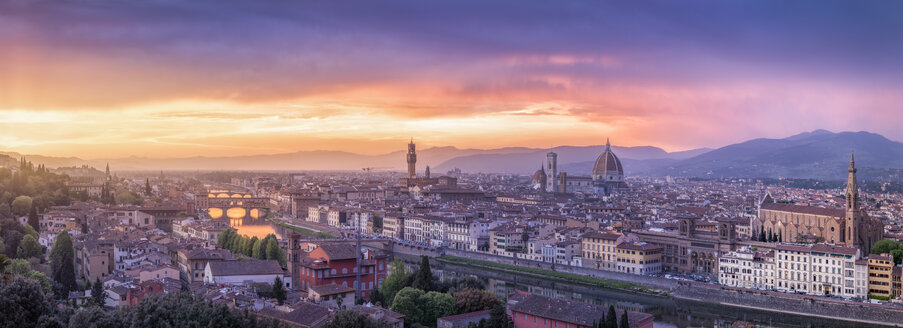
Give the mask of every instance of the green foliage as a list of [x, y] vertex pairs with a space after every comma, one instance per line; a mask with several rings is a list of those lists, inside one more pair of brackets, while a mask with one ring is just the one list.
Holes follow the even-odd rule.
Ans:
[[32, 205], [29, 212], [27, 225], [28, 225], [33, 228], [32, 229], [37, 231], [40, 230], [40, 223], [36, 207]]
[[884, 240], [880, 240], [873, 245], [870, 250], [872, 254], [892, 254], [895, 264], [899, 264], [903, 263], [903, 241]]
[[605, 327], [608, 328], [617, 328], [617, 321], [616, 312], [613, 305], [610, 305], [608, 311], [607, 315], [605, 317]]
[[106, 294], [102, 283], [98, 277], [95, 281], [91, 288], [91, 296], [94, 303], [99, 306], [104, 306], [107, 299], [107, 294]]
[[276, 277], [273, 284], [272, 291], [272, 296], [277, 300], [279, 305], [283, 305], [283, 304], [286, 299], [286, 292], [284, 284], [280, 277]]
[[476, 289], [465, 289], [453, 294], [456, 308], [456, 313], [460, 314], [492, 309], [492, 308], [501, 303], [499, 299], [493, 295], [485, 291]]
[[292, 230], [298, 233], [303, 237], [317, 238], [324, 239], [332, 239], [337, 238], [330, 234], [323, 232], [316, 232], [312, 230], [292, 225], [287, 224], [281, 220], [277, 218], [271, 218], [270, 220], [274, 223], [284, 228]]
[[425, 291], [434, 291], [433, 279], [433, 275], [432, 275], [428, 257], [424, 256], [421, 256], [421, 264], [419, 270], [415, 274], [414, 280], [411, 287]]
[[143, 197], [137, 193], [132, 191], [123, 189], [116, 192], [114, 200], [119, 204], [142, 205], [144, 201]]
[[42, 258], [42, 247], [36, 238], [33, 235], [29, 234], [24, 236], [18, 248], [17, 257], [24, 259], [33, 257], [36, 258]]
[[[500, 304], [490, 310], [490, 318], [486, 322], [485, 327], [490, 328], [509, 328], [513, 326], [510, 318], [507, 313], [505, 306]], [[485, 326], [481, 322], [481, 327]]]
[[103, 311], [96, 307], [81, 308], [69, 321], [71, 327], [223, 327], [228, 328], [251, 327], [265, 328], [272, 327], [281, 327], [280, 323], [267, 319], [259, 319], [253, 314], [247, 311], [230, 310], [225, 304], [214, 304], [206, 301], [200, 297], [187, 293], [178, 293], [160, 295], [147, 298], [133, 306], [109, 312]]
[[620, 320], [620, 322], [618, 326], [618, 328], [630, 328], [629, 320], [627, 311], [625, 309]]
[[367, 314], [356, 310], [339, 310], [322, 328], [345, 328], [349, 327], [362, 328], [387, 328], [391, 326], [383, 320], [378, 320], [374, 319]]
[[885, 296], [877, 295], [870, 293], [867, 294], [868, 299], [874, 299], [882, 301], [889, 301], [890, 299], [890, 297], [889, 296]]
[[48, 293], [52, 292], [52, 286], [48, 277], [43, 273], [32, 269], [30, 263], [24, 259], [15, 259], [8, 262], [5, 273], [11, 277], [16, 276], [36, 281], [42, 288], [44, 292]]
[[381, 289], [381, 293], [385, 299], [387, 305], [393, 304], [394, 298], [399, 291], [404, 288], [409, 274], [401, 259], [396, 258], [390, 265], [390, 272], [386, 279], [383, 282]]
[[0, 316], [3, 320], [0, 322], [0, 326], [5, 327], [17, 327], [31, 323], [35, 323], [39, 321], [42, 316], [52, 314], [54, 310], [54, 302], [44, 293], [42, 288], [38, 282], [34, 280], [21, 277], [13, 277], [8, 284], [3, 284], [0, 288]]
[[455, 314], [455, 305], [453, 297], [446, 293], [433, 292], [428, 292], [410, 287], [406, 287], [399, 291], [396, 296], [392, 304], [393, 311], [406, 315], [406, 322], [408, 319], [412, 323], [418, 323], [424, 326], [431, 327], [435, 327], [437, 318]]
[[51, 263], [52, 279], [58, 283], [60, 288], [58, 295], [62, 297], [66, 297], [70, 291], [75, 289], [77, 285], [75, 277], [74, 258], [74, 250], [71, 238], [66, 230], [59, 232], [50, 254]]
[[30, 196], [18, 196], [12, 201], [11, 205], [11, 209], [14, 214], [19, 215], [26, 215], [32, 206], [33, 200]]
[[242, 253], [250, 257], [253, 257], [253, 250], [255, 246], [255, 245], [259, 245], [259, 238], [255, 236], [251, 238], [249, 242], [245, 245]]
[[649, 289], [644, 286], [628, 283], [612, 281], [603, 279], [573, 274], [553, 271], [535, 268], [517, 266], [458, 257], [446, 255], [442, 255], [440, 259], [445, 261], [461, 263], [486, 268], [492, 268], [510, 271], [514, 271], [537, 275], [574, 282], [582, 283], [602, 287], [628, 289], [640, 289], [644, 290]]

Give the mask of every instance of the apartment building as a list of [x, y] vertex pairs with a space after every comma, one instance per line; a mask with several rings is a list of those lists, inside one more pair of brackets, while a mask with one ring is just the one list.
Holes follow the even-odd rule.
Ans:
[[719, 259], [719, 271], [718, 282], [723, 285], [737, 287], [768, 290], [773, 289], [775, 285], [774, 276], [775, 269], [774, 252], [762, 253], [745, 249], [722, 255]]
[[581, 239], [582, 259], [583, 265], [598, 269], [615, 271], [617, 268], [617, 257], [616, 246], [624, 240], [623, 234], [613, 233], [590, 232], [583, 235]]
[[404, 232], [404, 239], [409, 241], [416, 242], [424, 242], [423, 230], [424, 222], [423, 218], [414, 216], [404, 218], [403, 222]]
[[824, 244], [806, 245], [781, 244], [775, 247], [775, 257], [776, 269], [775, 274], [776, 288], [779, 290], [799, 292], [816, 295], [834, 295], [848, 297], [865, 297], [857, 287], [856, 262], [860, 255], [860, 250], [853, 247]]
[[868, 258], [869, 285], [868, 294], [871, 296], [886, 297], [890, 298], [892, 295], [892, 279], [891, 277], [894, 267], [893, 257], [888, 254], [871, 254]]
[[661, 272], [662, 268], [661, 262], [663, 249], [662, 247], [642, 242], [622, 242], [615, 247], [616, 259], [616, 270], [620, 272], [645, 275], [652, 274], [657, 274]]
[[404, 238], [404, 219], [401, 217], [385, 217], [383, 220], [383, 227], [381, 235], [390, 238]]

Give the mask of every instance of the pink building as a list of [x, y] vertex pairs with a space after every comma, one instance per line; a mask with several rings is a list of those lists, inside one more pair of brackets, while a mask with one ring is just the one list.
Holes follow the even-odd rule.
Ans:
[[[598, 305], [594, 305], [531, 294], [524, 292], [516, 292], [508, 296], [507, 310], [517, 328], [591, 328], [592, 324], [599, 321], [607, 314], [608, 308]], [[627, 311], [628, 319], [631, 328], [653, 328], [654, 315], [639, 312]], [[623, 311], [619, 309], [616, 313], [618, 322], [620, 322]]]

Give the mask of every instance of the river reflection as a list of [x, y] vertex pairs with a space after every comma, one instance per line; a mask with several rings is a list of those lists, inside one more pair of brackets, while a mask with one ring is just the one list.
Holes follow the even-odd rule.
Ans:
[[[467, 276], [474, 276], [482, 279], [487, 289], [498, 295], [507, 295], [516, 291], [525, 291], [544, 296], [560, 298], [607, 307], [612, 304], [620, 311], [624, 309], [648, 313], [655, 316], [655, 327], [729, 327], [737, 321], [746, 321], [762, 327], [812, 328], [817, 327], [882, 327], [867, 324], [757, 310], [675, 299], [668, 297], [634, 294], [612, 290], [568, 284], [492, 271], [480, 270], [465, 266], [441, 264], [433, 267], [433, 273], [444, 279]], [[417, 269], [416, 263], [410, 263], [410, 269]]]
[[252, 218], [245, 218], [241, 219], [229, 219], [231, 227], [236, 230], [239, 235], [247, 235], [250, 237], [258, 237], [260, 240], [269, 234], [275, 234], [281, 241], [283, 234], [283, 228], [275, 225], [265, 218], [260, 218], [256, 219]]

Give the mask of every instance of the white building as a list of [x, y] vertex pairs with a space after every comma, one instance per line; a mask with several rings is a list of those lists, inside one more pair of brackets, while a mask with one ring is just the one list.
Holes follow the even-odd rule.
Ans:
[[859, 250], [852, 247], [823, 244], [816, 244], [811, 246], [791, 245], [777, 245], [775, 257], [776, 269], [775, 274], [776, 286], [778, 290], [801, 292], [814, 295], [834, 295], [846, 297], [864, 297], [865, 287], [860, 285], [865, 284], [867, 287], [867, 267], [858, 269], [859, 273], [866, 272], [864, 284], [862, 275], [857, 279], [857, 261], [861, 255]]
[[[249, 260], [239, 261], [212, 261], [208, 262], [205, 268], [204, 282], [208, 284], [247, 285], [254, 283], [263, 283], [272, 284], [276, 277], [284, 278], [284, 271], [276, 260]], [[291, 279], [287, 280], [283, 279], [287, 288], [290, 288]]]
[[718, 282], [723, 285], [744, 288], [769, 290], [774, 288], [774, 274], [775, 270], [774, 253], [770, 252], [765, 254], [748, 250], [747, 248], [722, 255], [719, 259], [719, 267]]
[[408, 217], [403, 220], [404, 230], [404, 235], [403, 239], [414, 242], [424, 242], [423, 230], [424, 222], [423, 218], [417, 217]]

